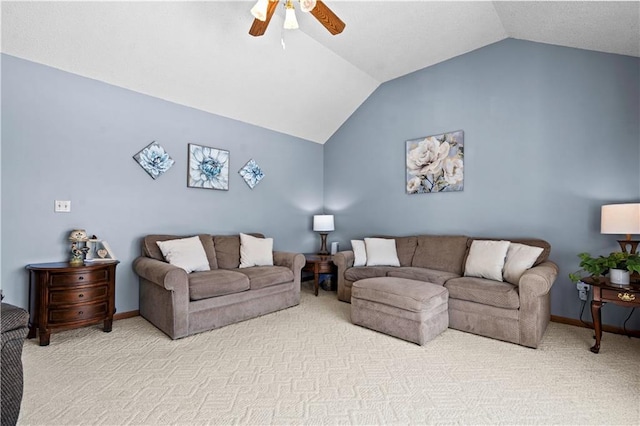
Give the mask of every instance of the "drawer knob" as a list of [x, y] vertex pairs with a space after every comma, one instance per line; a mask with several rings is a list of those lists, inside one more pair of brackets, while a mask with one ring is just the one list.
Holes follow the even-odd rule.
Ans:
[[83, 294], [79, 294], [78, 297], [81, 298], [84, 296]]
[[83, 311], [79, 311], [78, 313], [79, 315], [83, 315]]
[[634, 294], [624, 293], [618, 293], [618, 298], [623, 301], [628, 302], [634, 301], [635, 300], [635, 296]]
[[77, 279], [82, 280], [85, 278], [82, 276], [81, 276]]

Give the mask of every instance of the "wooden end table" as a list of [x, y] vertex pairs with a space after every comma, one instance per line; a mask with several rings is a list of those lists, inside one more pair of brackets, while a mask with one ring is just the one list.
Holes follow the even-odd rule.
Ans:
[[27, 338], [34, 338], [39, 334], [39, 346], [49, 345], [51, 332], [76, 328], [94, 324], [103, 323], [105, 333], [112, 331], [113, 316], [115, 312], [115, 274], [118, 261], [92, 263], [79, 266], [72, 266], [66, 262], [31, 264], [26, 267], [30, 274], [29, 295], [29, 332]]
[[314, 275], [314, 288], [315, 296], [318, 296], [319, 286], [319, 274], [334, 274], [336, 271], [336, 267], [333, 262], [331, 255], [321, 255], [308, 253], [304, 253], [306, 263], [302, 270], [306, 272], [312, 272]]
[[594, 346], [590, 348], [591, 352], [598, 353], [600, 349], [600, 345], [602, 334], [601, 308], [604, 304], [609, 303], [631, 308], [640, 307], [640, 283], [632, 283], [629, 285], [617, 285], [610, 282], [609, 278], [603, 277], [593, 278], [595, 277], [589, 277], [581, 279], [581, 281], [592, 286], [593, 290], [593, 299], [591, 303], [591, 311], [595, 334], [595, 342]]

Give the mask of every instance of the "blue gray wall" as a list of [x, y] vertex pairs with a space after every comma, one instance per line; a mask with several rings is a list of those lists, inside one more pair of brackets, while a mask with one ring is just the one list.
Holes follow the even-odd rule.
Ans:
[[[581, 306], [576, 289], [567, 278], [568, 273], [578, 269], [577, 253], [605, 254], [618, 248], [616, 236], [599, 234], [600, 206], [612, 202], [638, 202], [640, 198], [640, 131], [639, 127], [640, 61], [635, 58], [508, 39], [386, 83], [371, 96], [325, 145], [325, 210], [336, 215], [336, 231], [330, 235], [330, 240], [339, 241], [342, 248], [349, 248], [349, 239], [376, 234], [408, 235], [422, 233], [504, 237], [538, 237], [548, 240], [552, 246], [551, 259], [559, 264], [561, 273], [552, 291], [552, 314], [577, 319]], [[465, 179], [463, 192], [410, 195], [405, 194], [405, 140], [464, 129]], [[629, 311], [609, 304], [603, 310], [603, 322], [620, 327]], [[637, 312], [626, 326], [640, 329], [640, 316]], [[588, 306], [583, 317], [590, 321]]]
[[[2, 218], [2, 259], [1, 284], [7, 302], [27, 307], [28, 276], [24, 266], [30, 263], [64, 260], [68, 258], [68, 233], [79, 226], [109, 242], [120, 262], [117, 273], [116, 306], [118, 312], [138, 310], [138, 283], [130, 264], [139, 253], [139, 238], [148, 233], [191, 234], [202, 232], [225, 234], [244, 232], [261, 232], [275, 239], [275, 249], [304, 252], [315, 250], [319, 239], [311, 230], [311, 215], [322, 211], [323, 187], [323, 149], [321, 145], [161, 100], [6, 55], [2, 55]], [[187, 143], [230, 150], [230, 191], [186, 188]], [[174, 167], [154, 181], [131, 157], [154, 139], [175, 159]], [[255, 159], [267, 175], [252, 191], [237, 172], [251, 158]], [[55, 199], [71, 201], [72, 213], [53, 213]]]

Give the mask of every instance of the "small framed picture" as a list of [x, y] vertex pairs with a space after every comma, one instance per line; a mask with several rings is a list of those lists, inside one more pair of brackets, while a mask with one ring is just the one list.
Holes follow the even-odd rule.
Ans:
[[187, 186], [197, 188], [223, 190], [228, 190], [229, 186], [229, 151], [220, 149], [193, 144], [188, 144], [188, 159]]
[[174, 163], [174, 161], [168, 154], [161, 145], [154, 141], [133, 156], [134, 159], [154, 180], [170, 169]]

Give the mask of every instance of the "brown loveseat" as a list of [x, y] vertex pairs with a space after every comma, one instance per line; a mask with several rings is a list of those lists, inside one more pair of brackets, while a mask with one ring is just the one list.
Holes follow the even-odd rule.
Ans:
[[516, 285], [509, 283], [480, 278], [464, 276], [465, 264], [473, 238], [465, 236], [450, 236], [421, 235], [404, 237], [383, 237], [395, 239], [400, 266], [371, 266], [353, 267], [354, 259], [353, 251], [338, 252], [333, 259], [338, 268], [338, 299], [347, 302], [351, 301], [351, 289], [353, 282], [367, 278], [389, 276], [428, 282], [444, 286], [449, 292], [448, 310], [449, 314], [449, 327], [460, 330], [536, 348], [541, 340], [550, 318], [550, 305], [549, 292], [558, 274], [558, 265], [548, 260], [550, 245], [541, 239], [511, 239], [512, 242], [544, 248], [534, 265], [523, 274]]
[[[199, 237], [212, 270], [187, 274], [185, 270], [167, 263], [156, 242], [185, 238], [181, 236], [165, 235], [147, 235], [142, 242], [142, 255], [133, 262], [134, 271], [139, 275], [140, 289], [140, 315], [149, 321], [173, 339], [180, 338], [259, 316], [299, 304], [301, 270], [305, 263], [303, 254], [273, 251], [273, 266], [258, 266], [240, 269], [240, 235], [222, 236], [200, 234]], [[250, 234], [262, 238], [262, 234]]]

